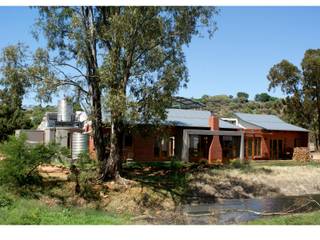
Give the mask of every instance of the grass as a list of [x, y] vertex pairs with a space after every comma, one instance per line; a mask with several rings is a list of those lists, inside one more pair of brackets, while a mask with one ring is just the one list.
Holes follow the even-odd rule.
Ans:
[[294, 214], [285, 216], [281, 216], [269, 217], [259, 219], [248, 222], [247, 224], [254, 225], [320, 225], [320, 211], [314, 211], [316, 212], [298, 214]]
[[320, 167], [320, 163], [319, 162], [315, 162], [313, 161], [305, 163], [293, 160], [257, 160], [255, 161], [251, 161], [251, 166], [256, 167], [265, 166], [263, 167], [274, 166], [281, 166], [285, 167], [296, 166], [305, 166]]
[[121, 216], [109, 214], [101, 210], [77, 208], [75, 207], [70, 208], [66, 208], [61, 206], [57, 206], [51, 207], [43, 203], [38, 200], [30, 199], [23, 199], [23, 198], [13, 202], [13, 203], [6, 206], [0, 207], [0, 224], [5, 225], [9, 224], [20, 225], [62, 225], [60, 224], [70, 225], [93, 224], [97, 225], [102, 224], [126, 224], [130, 223], [130, 216]]
[[131, 162], [124, 165], [123, 170], [124, 177], [139, 182], [143, 185], [150, 187], [156, 192], [168, 192], [171, 196], [174, 201], [181, 201], [184, 196], [187, 187], [188, 177], [190, 176], [190, 172], [199, 165], [197, 165], [190, 163], [184, 163], [177, 161], [166, 161], [162, 162], [149, 162], [143, 163]]

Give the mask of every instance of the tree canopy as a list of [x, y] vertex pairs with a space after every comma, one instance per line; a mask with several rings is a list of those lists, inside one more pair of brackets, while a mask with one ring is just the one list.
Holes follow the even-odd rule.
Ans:
[[[166, 115], [165, 109], [172, 101], [171, 96], [188, 82], [188, 76], [183, 47], [191, 42], [193, 36], [208, 33], [210, 38], [216, 29], [214, 16], [218, 11], [213, 7], [98, 7], [85, 6], [81, 7], [39, 7], [38, 34], [43, 34], [47, 40], [49, 52], [45, 49], [39, 49], [35, 52], [33, 64], [29, 67], [29, 73], [33, 78], [40, 99], [50, 100], [51, 95], [63, 87], [74, 87], [77, 93], [81, 93], [81, 99], [89, 112], [93, 127], [95, 145], [97, 158], [101, 163], [102, 179], [117, 178], [121, 165], [121, 143], [125, 122], [132, 119], [147, 122], [164, 119]], [[111, 113], [110, 154], [106, 153], [106, 141], [102, 128], [102, 109]]]
[[0, 141], [7, 139], [9, 135], [13, 134], [15, 129], [26, 128], [31, 128], [31, 121], [26, 117], [25, 112], [22, 108], [22, 104], [23, 98], [26, 93], [31, 86], [31, 82], [26, 73], [26, 61], [25, 57], [26, 55], [27, 47], [20, 43], [16, 45], [11, 45], [3, 49], [1, 53], [0, 60], [0, 71], [1, 75], [0, 82], [0, 130]]
[[290, 116], [290, 121], [298, 124], [301, 126], [311, 130], [316, 134], [316, 140], [317, 146], [319, 146], [320, 132], [320, 49], [310, 49], [305, 52], [301, 65], [301, 69], [286, 60], [282, 60], [280, 63], [276, 64], [271, 68], [267, 77], [270, 82], [269, 89], [280, 87], [283, 93], [287, 95], [285, 102], [285, 108], [286, 114]]
[[238, 92], [237, 94], [237, 98], [241, 101], [248, 101], [249, 97], [249, 94], [245, 92]]

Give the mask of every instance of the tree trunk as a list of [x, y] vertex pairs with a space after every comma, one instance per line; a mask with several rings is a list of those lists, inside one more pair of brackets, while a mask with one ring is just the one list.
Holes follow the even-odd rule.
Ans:
[[103, 180], [114, 180], [120, 177], [120, 175], [122, 167], [121, 148], [122, 150], [122, 132], [121, 121], [116, 120], [112, 119], [111, 122], [110, 144], [110, 153], [108, 158], [106, 164], [103, 175]]
[[319, 147], [320, 135], [320, 106], [318, 106], [318, 123], [316, 135], [316, 150], [319, 151]]
[[[92, 88], [92, 107], [93, 107], [92, 111], [93, 119], [92, 117], [93, 136], [96, 155], [98, 161], [100, 165], [101, 165], [100, 170], [102, 173], [101, 169], [103, 169], [103, 164], [105, 162], [106, 158], [106, 142], [103, 133], [102, 115], [101, 108], [101, 93], [99, 87], [95, 86], [94, 86]], [[96, 82], [93, 82], [93, 85], [96, 85], [94, 83]]]

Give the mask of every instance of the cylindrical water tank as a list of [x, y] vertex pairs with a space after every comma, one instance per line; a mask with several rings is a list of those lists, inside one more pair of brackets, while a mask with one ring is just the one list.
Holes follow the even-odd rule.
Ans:
[[72, 159], [77, 159], [80, 153], [87, 153], [88, 151], [88, 144], [89, 136], [90, 135], [77, 132], [74, 132], [72, 135]]
[[73, 118], [73, 107], [71, 103], [66, 99], [63, 99], [59, 101], [58, 106], [58, 111], [57, 120], [60, 122], [72, 122]]

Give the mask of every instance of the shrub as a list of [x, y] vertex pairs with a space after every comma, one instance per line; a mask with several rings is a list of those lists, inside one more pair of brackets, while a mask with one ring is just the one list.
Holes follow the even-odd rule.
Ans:
[[176, 170], [184, 167], [184, 163], [181, 161], [176, 158], [178, 157], [173, 156], [172, 158], [171, 156], [170, 163], [170, 167], [172, 170]]
[[40, 164], [46, 163], [50, 163], [54, 159], [59, 158], [60, 152], [58, 146], [53, 144], [45, 145], [41, 144], [35, 145], [31, 145], [26, 143], [26, 137], [23, 135], [18, 137], [11, 136], [7, 141], [0, 145], [0, 151], [5, 157], [5, 159], [1, 161], [0, 172], [0, 184], [9, 183], [21, 186], [28, 184], [35, 183], [35, 181], [40, 180], [38, 175], [34, 172]]
[[233, 168], [240, 169], [246, 169], [250, 168], [250, 165], [248, 161], [245, 161], [243, 164], [240, 159], [232, 159], [234, 160], [230, 160], [230, 162], [229, 166]]
[[99, 199], [99, 195], [96, 190], [92, 187], [92, 184], [95, 180], [97, 176], [97, 163], [96, 161], [91, 159], [89, 155], [87, 153], [84, 153], [80, 154], [77, 160], [73, 162], [72, 166], [70, 168], [72, 175], [73, 180], [76, 182], [75, 193], [79, 194], [86, 199], [91, 199], [95, 200]]

